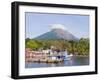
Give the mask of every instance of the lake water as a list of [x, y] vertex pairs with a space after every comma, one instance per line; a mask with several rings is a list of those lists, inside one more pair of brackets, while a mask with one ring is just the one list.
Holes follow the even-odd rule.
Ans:
[[75, 57], [71, 57], [71, 59], [63, 61], [64, 62], [56, 63], [40, 63], [34, 62], [30, 63], [32, 62], [28, 63], [30, 62], [26, 63], [25, 64], [25, 68], [33, 68], [46, 67], [57, 67], [61, 66], [59, 67], [64, 66], [78, 66], [85, 65], [89, 65], [89, 57], [77, 57], [73, 56]]

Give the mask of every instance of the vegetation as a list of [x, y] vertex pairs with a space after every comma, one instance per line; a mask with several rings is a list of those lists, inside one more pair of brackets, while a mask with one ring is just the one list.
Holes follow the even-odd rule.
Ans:
[[49, 49], [53, 46], [55, 50], [62, 51], [67, 50], [69, 54], [71, 53], [77, 55], [87, 55], [88, 57], [89, 53], [89, 39], [87, 38], [82, 38], [78, 41], [74, 41], [60, 40], [39, 40], [31, 39], [27, 38], [25, 42], [25, 44], [26, 48], [29, 48], [33, 50], [45, 49], [43, 50], [48, 49]]

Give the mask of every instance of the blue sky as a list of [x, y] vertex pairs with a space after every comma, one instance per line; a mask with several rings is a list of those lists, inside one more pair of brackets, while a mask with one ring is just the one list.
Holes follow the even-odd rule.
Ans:
[[87, 15], [82, 15], [66, 14], [58, 14], [42, 13], [37, 13], [31, 12], [33, 13], [27, 12], [25, 14], [26, 27], [26, 31], [25, 29], [26, 33], [26, 38], [33, 38], [38, 36], [51, 30], [51, 28], [52, 30], [51, 25], [56, 24], [60, 24], [64, 26], [67, 30], [68, 31], [70, 32], [75, 36], [79, 38], [84, 37], [89, 37], [89, 16]]

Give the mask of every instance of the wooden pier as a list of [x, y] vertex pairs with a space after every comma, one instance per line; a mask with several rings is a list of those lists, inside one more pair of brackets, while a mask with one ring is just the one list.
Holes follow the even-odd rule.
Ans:
[[25, 57], [25, 61], [28, 62], [36, 62], [49, 63], [54, 63], [63, 62], [64, 61], [63, 57], [65, 56], [61, 53], [53, 53], [51, 54], [37, 51], [26, 51], [25, 54], [26, 52]]

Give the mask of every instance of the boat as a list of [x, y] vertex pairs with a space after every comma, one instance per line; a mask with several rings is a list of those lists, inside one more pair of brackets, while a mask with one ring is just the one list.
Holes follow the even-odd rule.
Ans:
[[74, 54], [69, 54], [69, 56], [67, 51], [64, 51], [63, 58], [65, 60], [71, 60], [71, 58], [73, 55]]

